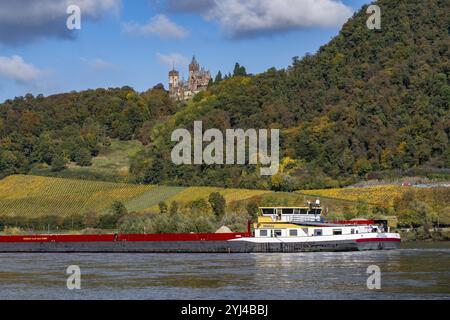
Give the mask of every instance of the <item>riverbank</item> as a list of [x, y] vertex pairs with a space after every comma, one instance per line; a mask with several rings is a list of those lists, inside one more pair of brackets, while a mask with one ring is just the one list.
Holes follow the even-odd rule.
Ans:
[[422, 227], [414, 229], [406, 230], [400, 230], [396, 231], [401, 235], [402, 242], [446, 242], [450, 241], [450, 228], [443, 228], [437, 229], [427, 230]]

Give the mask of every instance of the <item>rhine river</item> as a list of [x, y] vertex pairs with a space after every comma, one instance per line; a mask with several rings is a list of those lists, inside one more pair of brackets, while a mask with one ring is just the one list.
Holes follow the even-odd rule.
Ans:
[[[443, 299], [450, 300], [450, 243], [415, 244], [402, 244], [402, 250], [388, 251], [334, 253], [258, 254], [68, 254], [0, 254], [0, 299], [234, 299], [279, 299], [286, 300], [309, 299]], [[66, 270], [69, 265], [78, 265], [81, 271], [81, 290], [68, 290], [66, 283], [68, 276]], [[367, 289], [367, 267], [377, 265], [381, 271], [381, 290], [371, 290]]]

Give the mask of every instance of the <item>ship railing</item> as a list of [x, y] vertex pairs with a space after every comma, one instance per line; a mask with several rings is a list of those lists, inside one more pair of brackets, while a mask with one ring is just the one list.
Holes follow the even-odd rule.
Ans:
[[285, 216], [285, 221], [288, 222], [296, 223], [309, 222], [316, 222], [320, 221], [320, 216], [309, 215], [305, 216], [293, 215], [291, 216]]

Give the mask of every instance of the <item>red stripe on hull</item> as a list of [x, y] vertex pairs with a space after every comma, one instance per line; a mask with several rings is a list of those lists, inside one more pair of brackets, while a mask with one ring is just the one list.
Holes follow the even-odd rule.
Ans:
[[356, 242], [401, 242], [401, 239], [395, 238], [369, 238], [365, 239], [356, 239]]
[[210, 234], [204, 233], [206, 234], [158, 234], [140, 235], [136, 234], [126, 235], [119, 235], [118, 241], [141, 242], [153, 242], [176, 241], [224, 241], [239, 238], [246, 237], [249, 235], [246, 233], [234, 233], [214, 234]]
[[116, 236], [112, 234], [104, 235], [41, 235], [19, 236], [0, 236], [0, 243], [13, 243], [36, 242], [61, 242], [66, 243], [89, 242], [112, 242], [117, 241], [140, 242], [153, 242], [176, 241], [224, 241], [238, 238], [247, 237], [248, 233], [237, 233], [211, 234], [206, 233], [204, 234], [151, 234], [147, 235], [141, 234], [120, 234]]

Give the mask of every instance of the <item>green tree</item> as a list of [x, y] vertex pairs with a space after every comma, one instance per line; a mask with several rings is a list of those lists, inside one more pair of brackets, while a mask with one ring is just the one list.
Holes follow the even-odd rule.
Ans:
[[220, 218], [221, 217], [225, 214], [226, 207], [226, 203], [225, 199], [221, 194], [217, 192], [214, 192], [210, 194], [208, 199], [209, 203], [211, 206], [216, 217]]
[[240, 64], [238, 63], [236, 63], [234, 68], [233, 75], [234, 76], [245, 76], [247, 75], [246, 68], [244, 66], [240, 66]]
[[221, 71], [219, 71], [216, 76], [214, 82], [216, 84], [220, 83], [223, 79]]
[[162, 201], [161, 202], [160, 201], [158, 205], [159, 207], [160, 213], [162, 214], [166, 214], [168, 211], [168, 207], [166, 203], [167, 202]]
[[100, 216], [98, 221], [97, 226], [98, 228], [107, 229], [112, 229], [116, 228], [118, 220], [116, 216], [112, 214], [105, 214]]
[[159, 184], [164, 178], [164, 174], [165, 164], [163, 159], [159, 157], [155, 157], [157, 158], [154, 158], [150, 166], [151, 167], [146, 168], [144, 176], [144, 183], [151, 184]]
[[99, 221], [99, 217], [98, 216], [95, 212], [91, 211], [87, 211], [83, 216], [83, 223], [85, 227], [90, 228], [94, 228], [98, 225]]
[[92, 164], [92, 156], [88, 149], [86, 148], [83, 148], [79, 149], [76, 155], [75, 162], [76, 160], [77, 165], [85, 167], [93, 165]]
[[83, 215], [79, 214], [73, 214], [64, 218], [63, 223], [63, 227], [67, 230], [78, 230], [83, 229], [84, 226]]
[[367, 175], [372, 169], [372, 165], [371, 164], [368, 160], [364, 159], [360, 159], [355, 162], [354, 172], [356, 173], [361, 177], [363, 177]]
[[67, 161], [62, 153], [56, 153], [53, 158], [51, 164], [51, 170], [54, 172], [59, 172], [65, 169]]
[[114, 215], [121, 216], [128, 214], [128, 212], [123, 202], [119, 201], [115, 201], [112, 205], [112, 211]]
[[173, 201], [170, 206], [169, 212], [171, 216], [175, 215], [177, 214], [179, 209], [179, 205], [177, 201]]
[[252, 200], [246, 204], [246, 209], [248, 216], [252, 218], [254, 220], [256, 220], [258, 216], [259, 212], [259, 206], [257, 202]]

